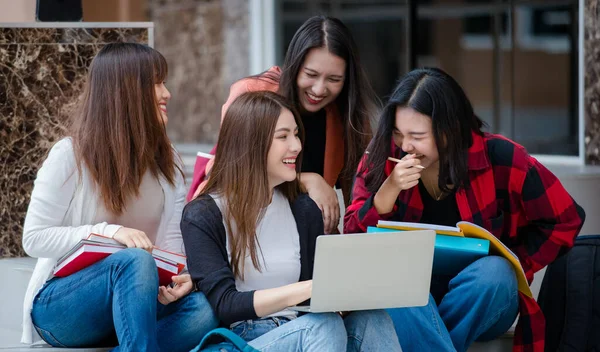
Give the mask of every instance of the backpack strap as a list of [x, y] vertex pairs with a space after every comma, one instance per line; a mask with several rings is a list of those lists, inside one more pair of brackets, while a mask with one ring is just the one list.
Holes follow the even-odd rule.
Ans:
[[230, 330], [225, 328], [216, 328], [207, 333], [202, 340], [198, 346], [192, 351], [202, 351], [202, 349], [209, 339], [216, 336], [223, 338], [227, 342], [232, 343], [237, 350], [244, 352], [261, 352], [251, 346], [244, 340], [241, 337]]

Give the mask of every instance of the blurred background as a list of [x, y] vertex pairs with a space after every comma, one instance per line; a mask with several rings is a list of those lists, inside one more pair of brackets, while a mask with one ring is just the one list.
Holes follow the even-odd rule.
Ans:
[[[169, 67], [167, 86], [171, 92], [168, 133], [182, 155], [188, 181], [192, 174], [196, 152], [208, 152], [218, 137], [221, 107], [225, 101], [231, 84], [241, 78], [282, 64], [287, 46], [298, 27], [310, 16], [322, 14], [340, 18], [350, 29], [357, 43], [364, 68], [379, 97], [384, 101], [399, 78], [411, 69], [424, 66], [438, 66], [450, 73], [462, 85], [473, 104], [476, 113], [487, 122], [489, 131], [503, 134], [523, 145], [557, 175], [567, 190], [588, 214], [581, 235], [600, 233], [600, 146], [600, 0], [0, 0], [0, 281], [10, 282], [0, 294], [5, 300], [0, 309], [0, 348], [19, 345], [22, 297], [35, 261], [26, 257], [21, 245], [22, 227], [36, 173], [51, 146], [66, 133], [84, 83], [88, 66], [97, 51], [108, 42], [125, 41], [146, 43], [156, 48], [166, 57]], [[506, 350], [510, 350], [510, 339], [505, 339]], [[492, 351], [487, 345], [478, 350]]]
[[[349, 26], [359, 47], [361, 59], [371, 81], [380, 97], [384, 99], [400, 76], [415, 67], [438, 66], [453, 75], [464, 88], [473, 103], [476, 113], [488, 123], [490, 131], [501, 133], [523, 144], [533, 154], [575, 156], [579, 155], [578, 128], [578, 35], [579, 0], [541, 0], [519, 1], [495, 0], [225, 0], [82, 0], [83, 22], [115, 22], [150, 21], [154, 23], [154, 46], [166, 56], [170, 66], [168, 85], [174, 95], [169, 108], [170, 117], [169, 134], [176, 143], [194, 149], [194, 144], [211, 144], [216, 140], [220, 108], [226, 97], [229, 85], [239, 78], [262, 71], [274, 64], [281, 64], [288, 44], [300, 24], [314, 14], [324, 14], [338, 17]], [[0, 22], [29, 19], [34, 20], [36, 0], [0, 0]], [[69, 2], [65, 0], [39, 0], [62, 5]]]
[[350, 28], [360, 49], [361, 58], [376, 91], [382, 99], [389, 93], [398, 78], [414, 67], [437, 66], [451, 74], [462, 85], [473, 104], [476, 113], [489, 124], [489, 130], [503, 134], [523, 144], [532, 154], [578, 155], [577, 79], [578, 1], [567, 0], [555, 1], [431, 0], [409, 1], [388, 0], [368, 1], [306, 1], [284, 0], [278, 2], [275, 24], [281, 37], [277, 42], [277, 62], [281, 62], [286, 45], [304, 19], [314, 13], [326, 13], [341, 18]]
[[[20, 243], [22, 224], [36, 172], [48, 149], [65, 134], [84, 81], [88, 65], [95, 54], [106, 43], [117, 41], [135, 41], [149, 44], [163, 53], [169, 64], [167, 86], [171, 92], [168, 133], [182, 155], [188, 180], [192, 174], [196, 152], [208, 152], [218, 137], [221, 106], [225, 101], [231, 84], [241, 78], [282, 64], [286, 49], [295, 31], [310, 15], [323, 14], [340, 18], [350, 29], [359, 48], [362, 63], [375, 90], [383, 101], [403, 74], [416, 67], [439, 66], [456, 78], [472, 101], [475, 111], [488, 124], [488, 131], [502, 134], [522, 144], [561, 177], [563, 183], [572, 176], [574, 188], [569, 189], [577, 200], [596, 210], [600, 205], [600, 170], [588, 166], [600, 163], [600, 0], [103, 0], [0, 0], [0, 190], [0, 256], [24, 256]], [[593, 227], [600, 231], [600, 217]]]

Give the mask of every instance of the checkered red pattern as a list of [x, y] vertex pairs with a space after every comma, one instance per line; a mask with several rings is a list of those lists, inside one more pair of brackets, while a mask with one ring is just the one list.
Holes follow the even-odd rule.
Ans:
[[[572, 247], [574, 239], [578, 234], [584, 222], [585, 214], [563, 187], [555, 175], [527, 153], [523, 147], [503, 136], [486, 133], [482, 136], [473, 133], [474, 141], [468, 152], [469, 185], [456, 190], [456, 199], [461, 219], [482, 226], [494, 234], [518, 256], [530, 283], [535, 272], [541, 269]], [[416, 187], [401, 192], [391, 213], [379, 215], [373, 205], [374, 194], [369, 193], [365, 186], [364, 173], [357, 175], [353, 190], [353, 201], [346, 211], [344, 222], [344, 233], [366, 232], [367, 226], [375, 226], [379, 220], [388, 220], [418, 222], [422, 216], [423, 206], [419, 191]], [[544, 351], [544, 341], [545, 319], [536, 301], [520, 293], [519, 311], [520, 316], [515, 333], [513, 351]], [[391, 156], [401, 159], [403, 152], [392, 143]], [[385, 171], [388, 176], [396, 163], [387, 161]]]

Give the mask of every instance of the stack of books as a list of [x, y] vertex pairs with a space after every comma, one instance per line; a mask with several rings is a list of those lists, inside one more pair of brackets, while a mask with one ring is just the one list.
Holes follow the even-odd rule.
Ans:
[[477, 259], [490, 254], [503, 257], [511, 263], [517, 277], [519, 291], [529, 297], [533, 297], [524, 271], [518, 257], [496, 237], [487, 230], [475, 224], [465, 221], [458, 222], [456, 227], [421, 223], [389, 221], [380, 220], [376, 227], [369, 227], [367, 232], [407, 231], [416, 230], [435, 230], [436, 236], [433, 269], [434, 274], [456, 274]]
[[[68, 253], [59, 258], [54, 270], [54, 276], [59, 277], [65, 277], [85, 268], [99, 261], [120, 250], [127, 248], [126, 246], [111, 238], [97, 234], [90, 234], [87, 239], [80, 240]], [[155, 260], [158, 272], [160, 286], [172, 283], [172, 276], [177, 275], [181, 273], [186, 264], [186, 258], [184, 255], [167, 251], [154, 247], [151, 253]]]

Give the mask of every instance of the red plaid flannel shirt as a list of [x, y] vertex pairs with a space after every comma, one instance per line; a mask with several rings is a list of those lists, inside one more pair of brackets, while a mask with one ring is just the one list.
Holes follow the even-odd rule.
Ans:
[[[469, 188], [460, 187], [455, 194], [461, 219], [480, 225], [494, 234], [518, 256], [530, 284], [533, 279], [533, 274], [547, 265], [571, 247], [584, 222], [585, 214], [563, 187], [555, 175], [527, 153], [523, 147], [502, 136], [487, 133], [482, 136], [473, 133], [474, 141], [468, 152]], [[392, 211], [386, 214], [379, 214], [373, 205], [374, 194], [370, 194], [365, 186], [364, 174], [358, 174], [353, 189], [353, 201], [346, 211], [344, 222], [344, 233], [366, 232], [367, 226], [375, 226], [380, 219], [387, 220], [419, 222], [423, 211], [423, 203], [416, 187], [401, 192]], [[513, 351], [544, 351], [545, 319], [536, 301], [519, 292], [519, 320], [515, 331]], [[402, 151], [392, 143], [392, 156], [402, 158]], [[388, 161], [385, 168], [386, 176], [390, 174], [395, 164]]]

